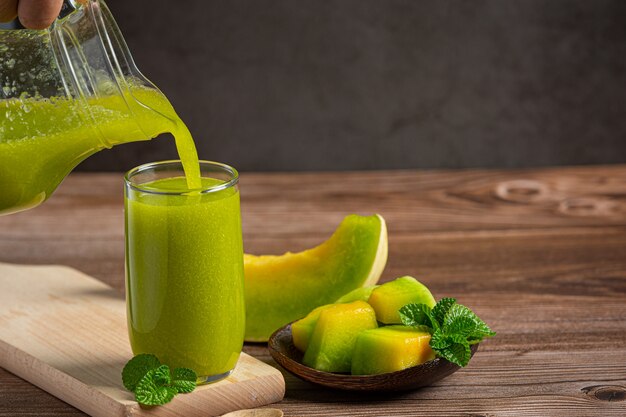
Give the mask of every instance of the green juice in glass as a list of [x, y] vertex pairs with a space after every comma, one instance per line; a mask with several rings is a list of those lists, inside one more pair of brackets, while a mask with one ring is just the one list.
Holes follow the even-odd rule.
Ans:
[[[152, 353], [171, 367], [185, 367], [193, 369], [202, 380], [209, 382], [226, 376], [235, 366], [242, 347], [245, 327], [243, 261], [239, 195], [236, 184], [236, 170], [234, 185], [225, 178], [215, 178], [206, 173], [208, 163], [201, 162], [202, 179], [201, 190], [190, 191], [180, 168], [177, 176], [169, 176], [166, 171], [158, 171], [158, 175], [169, 177], [152, 180], [149, 165], [139, 167], [127, 174], [125, 207], [126, 219], [127, 316], [131, 344], [134, 353]], [[177, 165], [176, 162], [150, 164], [156, 166]]]

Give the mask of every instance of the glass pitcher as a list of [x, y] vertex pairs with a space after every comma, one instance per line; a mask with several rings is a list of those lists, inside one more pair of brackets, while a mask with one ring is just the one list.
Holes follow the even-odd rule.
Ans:
[[49, 197], [63, 179], [78, 163], [99, 150], [123, 143], [150, 139], [164, 132], [170, 132], [179, 119], [162, 93], [138, 71], [124, 40], [108, 8], [102, 0], [66, 1], [60, 16], [48, 30], [0, 30], [0, 215], [24, 210], [38, 205]]

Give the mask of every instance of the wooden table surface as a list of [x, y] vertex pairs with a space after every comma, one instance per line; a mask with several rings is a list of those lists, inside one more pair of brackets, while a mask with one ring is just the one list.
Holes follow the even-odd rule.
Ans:
[[[286, 374], [287, 392], [284, 401], [275, 405], [289, 416], [530, 416], [626, 416], [626, 166], [606, 166], [502, 171], [406, 171], [355, 173], [242, 174], [241, 184], [245, 250], [251, 253], [277, 253], [305, 249], [326, 239], [346, 214], [378, 212], [386, 218], [389, 232], [389, 259], [382, 282], [405, 274], [416, 276], [430, 287], [436, 297], [453, 296], [473, 309], [499, 334], [483, 343], [468, 367], [429, 388], [401, 394], [362, 395], [323, 390]], [[124, 267], [123, 219], [121, 174], [72, 174], [49, 201], [37, 209], [0, 218], [0, 261], [33, 264], [63, 264], [77, 268], [123, 291]], [[0, 368], [0, 416], [79, 416], [83, 413]], [[248, 345], [244, 350], [274, 365], [263, 345]]]

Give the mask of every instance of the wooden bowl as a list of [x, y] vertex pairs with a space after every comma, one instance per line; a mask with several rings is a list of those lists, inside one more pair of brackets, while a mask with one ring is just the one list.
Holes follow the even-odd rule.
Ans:
[[[309, 367], [302, 364], [303, 355], [293, 343], [290, 323], [274, 332], [269, 339], [268, 345], [270, 353], [274, 360], [291, 373], [303, 380], [323, 386], [335, 389], [354, 391], [399, 391], [412, 390], [430, 385], [456, 372], [461, 367], [442, 358], [436, 358], [428, 362], [403, 370], [389, 373], [374, 375], [353, 375], [320, 371]], [[472, 357], [478, 348], [478, 344], [471, 346]]]

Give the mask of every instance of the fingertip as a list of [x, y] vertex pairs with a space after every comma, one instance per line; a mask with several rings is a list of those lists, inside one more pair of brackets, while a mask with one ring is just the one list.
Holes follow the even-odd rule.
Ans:
[[17, 10], [20, 22], [23, 26], [29, 29], [44, 29], [50, 26], [58, 16], [62, 5], [62, 0], [20, 0], [18, 4]]
[[6, 14], [0, 15], [0, 23], [5, 23], [13, 21], [17, 16], [17, 13], [13, 14]]
[[13, 21], [17, 16], [17, 0], [6, 0], [1, 2], [0, 3], [0, 22], [4, 23]]
[[57, 16], [52, 17], [48, 17], [40, 16], [36, 17], [28, 16], [24, 16], [20, 15], [19, 20], [22, 25], [23, 26], [28, 29], [42, 30], [47, 28], [53, 23]]

